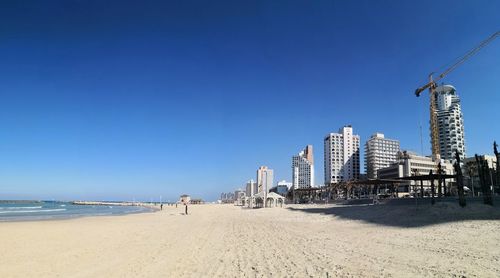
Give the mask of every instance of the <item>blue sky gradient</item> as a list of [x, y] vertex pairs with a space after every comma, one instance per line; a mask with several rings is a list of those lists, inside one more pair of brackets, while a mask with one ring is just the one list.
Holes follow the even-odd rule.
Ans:
[[[291, 180], [290, 157], [309, 143], [315, 147], [316, 181], [323, 182], [323, 136], [350, 123], [363, 142], [374, 132], [383, 132], [388, 137], [400, 140], [403, 148], [421, 152], [419, 125], [423, 128], [424, 153], [430, 154], [428, 123], [428, 96], [416, 98], [413, 90], [425, 83], [429, 72], [444, 70], [445, 66], [500, 28], [500, 1], [475, 1], [113, 1], [1, 1], [0, 9], [0, 199], [151, 199], [175, 200], [182, 192], [214, 201], [222, 191], [232, 191], [254, 176], [259, 165], [267, 165], [275, 170], [275, 180]], [[496, 40], [446, 78], [444, 82], [455, 85], [461, 98], [468, 155], [492, 152], [492, 140], [500, 141], [500, 130], [492, 122], [500, 120], [500, 40]]]

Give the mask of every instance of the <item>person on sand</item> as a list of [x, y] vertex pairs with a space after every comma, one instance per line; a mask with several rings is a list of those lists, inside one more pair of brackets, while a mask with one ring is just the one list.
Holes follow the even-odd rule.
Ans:
[[188, 206], [186, 202], [185, 207], [185, 215], [188, 215]]
[[160, 210], [162, 210], [163, 206], [163, 204], [160, 205]]

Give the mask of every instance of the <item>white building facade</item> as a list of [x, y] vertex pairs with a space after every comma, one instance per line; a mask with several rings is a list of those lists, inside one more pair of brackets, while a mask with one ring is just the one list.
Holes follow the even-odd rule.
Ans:
[[464, 133], [464, 129], [463, 116], [461, 110], [460, 100], [454, 87], [450, 85], [443, 85], [437, 87], [435, 90], [435, 101], [438, 124], [440, 153], [441, 159], [449, 160], [453, 160], [455, 155], [455, 151], [458, 150], [462, 160], [466, 157], [466, 151]]
[[384, 134], [380, 133], [376, 133], [371, 136], [365, 144], [365, 168], [368, 179], [377, 179], [377, 170], [388, 167], [393, 163], [397, 162], [397, 155], [400, 150], [400, 144], [398, 140], [389, 139], [385, 138]]
[[246, 183], [246, 196], [248, 196], [249, 197], [254, 195], [257, 194], [257, 187], [255, 181], [252, 179]]
[[[441, 163], [441, 167], [443, 174], [454, 175], [454, 170], [453, 165], [451, 162], [444, 160], [435, 160], [431, 157], [421, 156], [411, 152], [405, 151], [400, 151], [397, 155], [397, 161], [390, 166], [378, 170], [378, 178], [383, 179], [392, 179], [402, 177], [418, 176], [423, 175], [428, 175], [432, 170], [434, 174], [437, 174], [438, 163]], [[406, 192], [410, 191], [410, 187], [416, 187], [420, 186], [420, 182], [412, 181], [401, 183], [401, 186], [406, 186]], [[430, 181], [423, 181], [422, 184], [428, 191], [430, 187]], [[437, 180], [436, 185], [437, 187]]]
[[308, 145], [305, 149], [298, 153], [299, 154], [292, 157], [292, 185], [294, 189], [305, 188], [309, 188], [314, 186], [314, 168], [313, 149], [312, 145]]
[[261, 166], [257, 171], [257, 193], [263, 192], [268, 193], [270, 188], [273, 186], [273, 170], [268, 168], [267, 166]]
[[338, 133], [329, 133], [324, 139], [324, 168], [325, 184], [335, 183], [343, 181], [358, 180], [360, 175], [360, 138], [358, 135], [354, 135], [352, 126], [348, 125], [340, 129]]

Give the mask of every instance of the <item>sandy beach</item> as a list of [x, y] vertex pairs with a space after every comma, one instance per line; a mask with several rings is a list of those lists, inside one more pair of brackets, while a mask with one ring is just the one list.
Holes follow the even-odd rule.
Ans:
[[164, 206], [163, 211], [112, 217], [107, 216], [51, 221], [0, 223], [0, 277], [328, 277], [429, 277], [500, 277], [500, 210], [479, 205], [456, 212], [457, 208], [440, 205], [435, 208], [422, 207], [417, 211], [414, 207], [368, 206], [344, 207], [313, 205], [266, 209], [244, 209], [231, 205], [190, 205], [190, 216], [183, 215], [183, 207]]

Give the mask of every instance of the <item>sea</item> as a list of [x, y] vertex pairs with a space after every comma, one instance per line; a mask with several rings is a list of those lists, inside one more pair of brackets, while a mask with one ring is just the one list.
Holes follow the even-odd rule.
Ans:
[[121, 215], [135, 213], [149, 212], [153, 209], [141, 206], [98, 205], [75, 205], [70, 202], [54, 201], [0, 201], [0, 222], [13, 221], [29, 221], [42, 220], [61, 219], [90, 216]]

